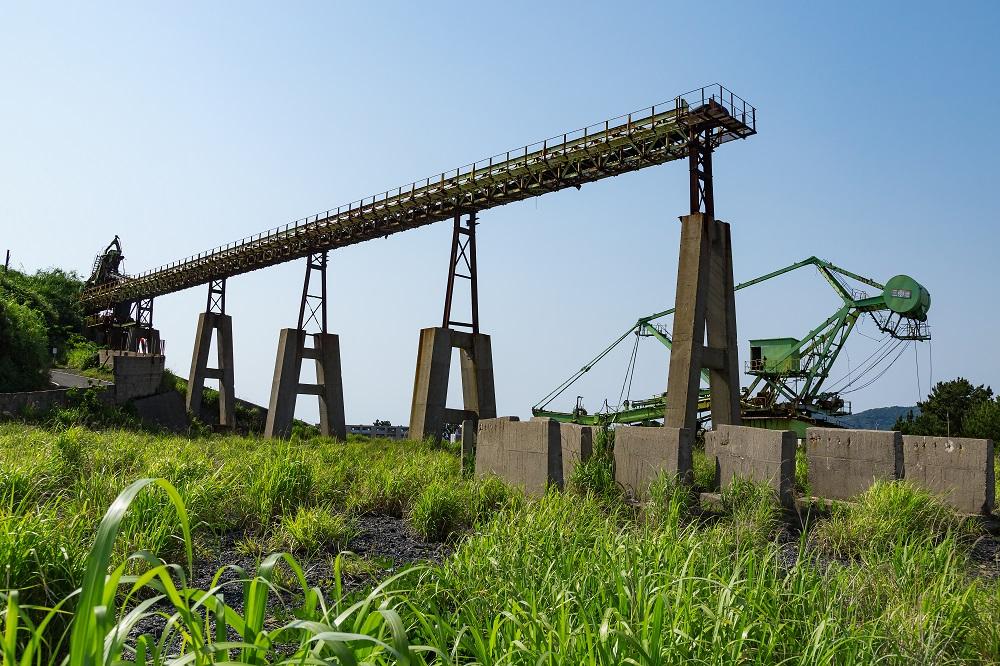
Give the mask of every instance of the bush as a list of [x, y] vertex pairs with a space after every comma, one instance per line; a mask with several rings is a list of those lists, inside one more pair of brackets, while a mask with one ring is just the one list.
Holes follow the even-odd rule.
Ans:
[[12, 300], [0, 297], [0, 392], [11, 392], [40, 389], [46, 386], [49, 363], [48, 343], [44, 321], [37, 312]]
[[65, 363], [67, 367], [83, 370], [95, 368], [99, 366], [99, 351], [100, 347], [94, 342], [88, 341], [79, 336], [75, 336], [70, 339], [65, 352]]
[[473, 499], [467, 486], [433, 481], [418, 496], [410, 512], [410, 523], [421, 537], [429, 541], [443, 541], [468, 526], [470, 522], [470, 509], [473, 504]]
[[737, 477], [733, 479], [729, 485], [722, 490], [721, 501], [724, 510], [730, 517], [734, 529], [732, 535], [738, 539], [748, 539], [759, 544], [771, 540], [780, 523], [780, 508], [776, 494], [769, 486]]
[[877, 481], [851, 505], [837, 505], [830, 519], [817, 526], [812, 536], [814, 542], [821, 550], [837, 557], [850, 558], [870, 554], [887, 553], [899, 542], [921, 543], [928, 541], [940, 541], [948, 535], [962, 536], [966, 528], [956, 513], [931, 494], [903, 481]]
[[282, 516], [281, 525], [275, 537], [275, 547], [308, 554], [314, 554], [323, 550], [328, 550], [338, 552], [347, 546], [348, 542], [357, 534], [356, 524], [344, 515], [336, 512], [328, 507], [321, 506], [309, 508], [300, 507], [294, 517], [290, 516]]

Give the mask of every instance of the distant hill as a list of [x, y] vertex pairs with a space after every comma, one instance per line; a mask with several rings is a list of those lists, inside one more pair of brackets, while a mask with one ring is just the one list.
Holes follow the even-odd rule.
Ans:
[[915, 416], [921, 412], [917, 406], [891, 406], [871, 409], [837, 419], [838, 423], [849, 428], [879, 430], [887, 430], [891, 429], [899, 417], [905, 417], [908, 412], [912, 410]]

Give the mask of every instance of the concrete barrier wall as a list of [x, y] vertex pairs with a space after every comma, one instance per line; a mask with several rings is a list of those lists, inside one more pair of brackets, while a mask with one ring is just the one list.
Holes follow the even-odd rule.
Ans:
[[830, 499], [851, 499], [865, 491], [878, 479], [893, 480], [902, 478], [904, 469], [902, 434], [892, 431], [856, 430], [829, 428], [808, 428], [806, 448], [809, 470], [809, 486], [814, 496]]
[[716, 463], [716, 484], [724, 488], [736, 477], [768, 484], [786, 507], [794, 505], [794, 495], [793, 491], [797, 437], [794, 432], [728, 425], [720, 425], [714, 430], [705, 433], [706, 455]]
[[[576, 466], [589, 459], [593, 451], [594, 428], [576, 424], [559, 422], [562, 477], [562, 488], [569, 484]], [[551, 420], [547, 418], [533, 417], [531, 421], [542, 420]]]
[[559, 422], [548, 420], [522, 422], [508, 418], [480, 419], [476, 437], [475, 471], [477, 476], [495, 474], [513, 485], [522, 487], [528, 495], [542, 496], [550, 485], [563, 488], [562, 446]]
[[114, 357], [114, 365], [113, 369], [116, 401], [122, 403], [132, 399], [150, 396], [156, 393], [160, 386], [165, 366], [165, 357], [161, 355], [154, 355], [132, 356], [119, 355]]
[[646, 497], [649, 483], [662, 473], [677, 475], [686, 480], [691, 477], [691, 435], [689, 430], [664, 427], [619, 426], [615, 431], [614, 456], [616, 481], [637, 499]]
[[983, 439], [936, 437], [904, 435], [902, 439], [904, 470], [905, 477], [908, 481], [937, 495], [958, 511], [970, 514], [991, 512], [995, 501], [994, 454], [992, 441]]
[[16, 393], [0, 393], [0, 416], [9, 417], [15, 417], [20, 415], [26, 410], [41, 412], [47, 411], [55, 407], [61, 407], [68, 404], [68, 394], [71, 389], [63, 388], [59, 389]]

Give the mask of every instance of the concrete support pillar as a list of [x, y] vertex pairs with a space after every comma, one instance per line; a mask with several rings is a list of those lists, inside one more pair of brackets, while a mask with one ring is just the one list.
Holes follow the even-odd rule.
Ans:
[[[740, 425], [738, 351], [732, 269], [732, 255], [729, 225], [699, 212], [681, 217], [682, 227], [665, 421], [666, 427], [685, 428], [694, 433], [697, 425], [697, 405], [703, 368], [709, 370], [713, 424]], [[704, 344], [707, 325], [708, 345]]]
[[[232, 318], [228, 315], [210, 312], [204, 312], [199, 315], [186, 398], [186, 407], [188, 412], [200, 417], [203, 391], [206, 379], [217, 379], [219, 383], [219, 426], [231, 428], [235, 426], [235, 399]], [[213, 334], [216, 335], [217, 351], [217, 368], [208, 368], [208, 362]]]
[[[280, 333], [268, 413], [264, 435], [268, 438], [288, 438], [291, 433], [296, 401], [299, 394], [316, 395], [319, 401], [321, 434], [346, 440], [346, 428], [339, 345], [339, 336], [325, 333], [309, 334], [300, 329], [282, 329]], [[316, 362], [317, 384], [303, 384], [299, 382], [302, 362], [307, 357]], [[306, 340], [310, 336], [313, 340], [313, 347], [305, 347]]]
[[[409, 438], [419, 440], [429, 436], [439, 437], [445, 424], [457, 424], [469, 419], [496, 418], [496, 403], [490, 338], [487, 334], [462, 332], [440, 327], [421, 329], [414, 384], [409, 433]], [[450, 409], [446, 407], [452, 348], [459, 348], [463, 390], [463, 410]]]

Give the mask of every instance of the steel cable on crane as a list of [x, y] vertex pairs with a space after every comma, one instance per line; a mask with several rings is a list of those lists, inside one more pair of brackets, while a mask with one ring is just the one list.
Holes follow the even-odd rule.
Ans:
[[639, 340], [638, 330], [635, 336], [635, 341], [626, 372], [618, 402], [618, 409], [621, 410], [623, 403], [623, 399], [627, 399], [630, 394], [631, 385], [635, 367]]
[[853, 377], [849, 381], [836, 383], [830, 391], [834, 393], [843, 393], [863, 379], [870, 373], [876, 370], [882, 363], [887, 358], [902, 345], [902, 341], [896, 340], [895, 343], [891, 340], [876, 351], [877, 356], [871, 360], [871, 362]]
[[903, 341], [900, 341], [901, 348], [892, 361], [875, 376], [864, 384], [856, 387], [848, 391], [842, 391], [840, 395], [846, 395], [863, 389], [870, 385], [882, 377], [894, 364], [899, 358], [905, 350], [905, 345], [901, 345]]
[[888, 346], [892, 344], [894, 339], [890, 336], [886, 335], [881, 340], [882, 344], [873, 352], [856, 366], [854, 371], [832, 382], [833, 386], [829, 390], [832, 392], [839, 392], [840, 388], [846, 388], [869, 372], [875, 366], [882, 360], [880, 358], [871, 363], [871, 367], [865, 367], [874, 358], [879, 355], [884, 353]]

